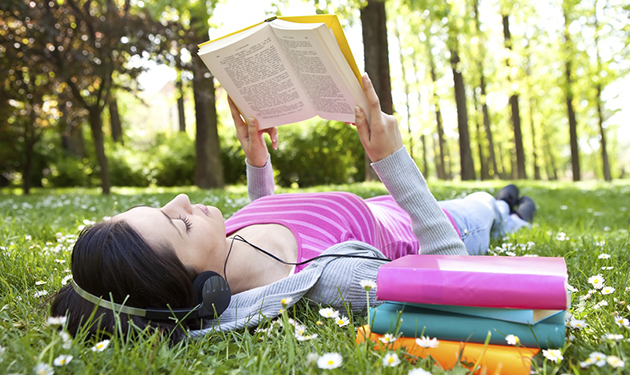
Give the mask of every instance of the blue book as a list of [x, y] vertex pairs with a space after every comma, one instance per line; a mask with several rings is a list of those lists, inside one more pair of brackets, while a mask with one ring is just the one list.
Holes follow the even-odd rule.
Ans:
[[[517, 323], [526, 324], [536, 324], [539, 322], [544, 321], [550, 317], [561, 313], [562, 310], [517, 309], [511, 308], [494, 308], [467, 306], [444, 305], [424, 304], [408, 303], [407, 305], [426, 309], [450, 312], [465, 315], [470, 315], [485, 318], [500, 320]], [[393, 302], [389, 302], [402, 305], [405, 303]]]
[[372, 332], [380, 334], [391, 333], [397, 333], [407, 337], [418, 337], [422, 335], [445, 340], [484, 343], [489, 331], [491, 335], [489, 344], [500, 345], [508, 345], [504, 337], [510, 334], [518, 336], [522, 346], [536, 348], [552, 348], [563, 347], [565, 340], [565, 311], [560, 312], [534, 325], [517, 323], [445, 311], [424, 308], [402, 304], [386, 302], [375, 308], [371, 308], [372, 323]]

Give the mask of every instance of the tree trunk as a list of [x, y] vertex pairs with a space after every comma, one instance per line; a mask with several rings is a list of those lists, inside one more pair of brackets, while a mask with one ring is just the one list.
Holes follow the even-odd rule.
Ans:
[[556, 165], [555, 158], [551, 149], [550, 142], [550, 135], [547, 131], [544, 121], [541, 125], [542, 133], [543, 145], [544, 151], [546, 155], [548, 160], [545, 161], [546, 171], [549, 180], [558, 180], [558, 173]]
[[101, 112], [96, 108], [89, 108], [89, 120], [93, 138], [96, 156], [100, 170], [102, 193], [106, 195], [110, 194], [110, 188], [111, 188], [108, 170], [108, 163], [104, 146], [104, 137], [102, 127], [102, 123]]
[[531, 130], [531, 139], [532, 151], [534, 174], [534, 180], [541, 180], [540, 168], [538, 164], [538, 160], [536, 139], [536, 135], [534, 117], [534, 112], [535, 100], [530, 93], [529, 104], [530, 102], [529, 108], [529, 119]]
[[470, 145], [470, 139], [468, 125], [468, 118], [464, 80], [459, 66], [460, 60], [458, 52], [458, 48], [455, 42], [450, 51], [451, 55], [450, 61], [453, 73], [455, 97], [457, 109], [460, 155], [461, 180], [474, 180], [476, 175]]
[[486, 134], [486, 138], [488, 142], [488, 157], [493, 170], [492, 175], [494, 178], [498, 178], [499, 174], [497, 164], [494, 147], [493, 137], [491, 129], [491, 123], [486, 98], [486, 85], [483, 67], [485, 55], [484, 44], [485, 46], [483, 35], [480, 26], [478, 4], [479, 6], [479, 1], [475, 0], [473, 4], [473, 10], [477, 34], [480, 41], [478, 44], [479, 48], [479, 59], [477, 62], [480, 78], [479, 86], [481, 91], [481, 96], [480, 100], [482, 109], [484, 129]]
[[108, 105], [110, 117], [111, 133], [113, 140], [118, 143], [124, 144], [122, 126], [118, 108], [116, 96], [111, 95], [108, 102]]
[[224, 188], [224, 182], [223, 168], [220, 151], [220, 145], [217, 127], [217, 116], [215, 104], [215, 90], [213, 77], [199, 57], [195, 56], [193, 60], [194, 77], [193, 78], [193, 87], [195, 106], [196, 130], [195, 147], [196, 151], [195, 182], [196, 186], [203, 189], [216, 188]]
[[[602, 159], [602, 165], [604, 180], [608, 182], [612, 181], [611, 173], [607, 151], [607, 146], [605, 132], [603, 125], [604, 119], [601, 96], [602, 88], [601, 77], [598, 77], [599, 79], [596, 86], [596, 100], [598, 119], [598, 125], [600, 133], [600, 144]], [[597, 74], [602, 71], [602, 66], [599, 45], [599, 22], [597, 14], [597, 2], [594, 3], [594, 12], [595, 41], [597, 64]]]
[[[437, 76], [435, 63], [433, 54], [432, 53], [432, 46], [430, 40], [430, 35], [426, 35], [426, 44], [428, 55], [430, 73], [432, 84], [433, 95], [432, 99], [435, 110], [436, 123], [438, 140], [437, 141], [439, 148], [439, 158], [437, 154], [434, 156], [436, 160], [437, 175], [438, 179], [445, 180], [447, 176], [445, 168], [445, 143], [441, 112], [439, 104], [439, 96], [437, 92]], [[429, 34], [429, 29], [426, 30]]]
[[[519, 99], [518, 94], [514, 93], [510, 96], [511, 118], [513, 127], [516, 158], [516, 163], [517, 179], [526, 179], [525, 157], [522, 137], [520, 113], [519, 108]], [[505, 47], [511, 52], [512, 48], [511, 34], [509, 28], [509, 15], [503, 14], [502, 16]], [[509, 57], [506, 61], [507, 68], [510, 69]], [[512, 78], [510, 74], [509, 81], [511, 82]]]
[[[405, 62], [404, 56], [402, 50], [402, 40], [399, 33], [397, 23], [394, 32], [396, 37], [398, 41], [399, 48], [398, 49], [404, 88], [405, 96], [405, 101], [406, 115], [408, 136], [409, 148], [409, 153], [412, 160], [415, 160], [414, 155], [413, 136], [411, 126], [411, 118], [409, 101], [410, 93], [410, 85], [406, 77]], [[415, 74], [415, 68], [414, 71]]]
[[[580, 170], [579, 152], [577, 140], [577, 122], [573, 106], [572, 77], [571, 55], [566, 53], [565, 70], [565, 88], [564, 86], [569, 126], [571, 160], [573, 179], [573, 181], [581, 181]], [[567, 10], [563, 9], [565, 25], [564, 33], [565, 41], [564, 45], [567, 50], [570, 50], [571, 46], [571, 41], [569, 31], [570, 19], [569, 21]]]
[[[361, 9], [362, 32], [364, 44], [364, 49], [365, 69], [373, 83], [376, 92], [379, 97], [382, 111], [388, 114], [393, 114], [393, 105], [391, 91], [391, 82], [389, 69], [388, 50], [386, 18], [385, 6], [383, 1], [373, 0], [368, 0], [366, 6]], [[366, 167], [366, 181], [378, 180], [378, 177], [370, 165], [369, 159], [365, 153]]]
[[480, 123], [478, 108], [479, 108], [477, 96], [477, 92], [473, 91], [473, 97], [475, 113], [475, 117], [476, 139], [480, 164], [480, 174], [481, 180], [486, 180], [490, 179], [488, 168], [483, 152], [482, 133]]
[[186, 124], [184, 104], [184, 89], [182, 80], [181, 75], [181, 70], [178, 70], [177, 75], [176, 85], [177, 105], [178, 110], [179, 132], [186, 132]]

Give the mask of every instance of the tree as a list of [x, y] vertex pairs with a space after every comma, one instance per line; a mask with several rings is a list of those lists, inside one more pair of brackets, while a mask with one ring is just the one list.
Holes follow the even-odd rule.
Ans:
[[[165, 51], [168, 56], [164, 58], [172, 61], [176, 66], [184, 68], [181, 59], [181, 48], [188, 48], [192, 58], [191, 64], [187, 67], [193, 74], [192, 86], [195, 105], [196, 134], [195, 139], [196, 160], [195, 167], [195, 185], [201, 188], [223, 188], [225, 184], [223, 168], [220, 151], [220, 142], [218, 134], [218, 122], [215, 101], [215, 93], [214, 78], [196, 52], [198, 45], [208, 40], [209, 36], [209, 22], [211, 11], [216, 4], [216, 0], [191, 2], [183, 0], [160, 0], [151, 3], [149, 7], [153, 15], [175, 14], [174, 19], [162, 19], [166, 23], [170, 23], [169, 30], [176, 30], [171, 41], [175, 47], [173, 52]], [[178, 106], [180, 113], [180, 128], [181, 130], [183, 118], [183, 104]], [[180, 87], [179, 93], [180, 97], [182, 92]]]
[[581, 181], [580, 170], [580, 162], [578, 145], [577, 126], [577, 122], [573, 104], [574, 96], [573, 90], [572, 65], [572, 52], [573, 48], [569, 30], [571, 21], [569, 12], [573, 7], [572, 0], [563, 0], [562, 5], [564, 20], [564, 41], [565, 53], [564, 57], [565, 61], [564, 71], [565, 77], [565, 81], [563, 86], [565, 97], [569, 126], [571, 161], [573, 181]]
[[[391, 81], [389, 69], [389, 54], [388, 50], [386, 16], [385, 5], [384, 1], [374, 0], [368, 0], [366, 6], [361, 9], [361, 16], [364, 50], [365, 70], [370, 77], [380, 101], [382, 111], [388, 114], [393, 114], [393, 105], [391, 93]], [[374, 171], [369, 165], [369, 159], [366, 153], [366, 181], [378, 180], [378, 177]]]
[[[479, 71], [479, 79], [480, 101], [483, 117], [484, 130], [488, 144], [488, 156], [492, 169], [492, 174], [495, 179], [499, 177], [492, 131], [491, 126], [491, 122], [487, 103], [486, 80], [484, 71], [485, 49], [485, 43], [486, 39], [481, 30], [481, 24], [479, 18], [479, 0], [473, 0], [473, 13], [476, 35], [478, 39], [478, 51], [477, 67]], [[483, 178], [483, 170], [482, 172], [482, 180]]]
[[20, 15], [22, 22], [30, 24], [29, 28], [39, 30], [37, 37], [47, 48], [33, 49], [29, 52], [38, 55], [45, 60], [62, 90], [67, 90], [71, 95], [73, 103], [86, 111], [91, 130], [100, 171], [102, 194], [109, 194], [110, 188], [107, 159], [105, 153], [102, 123], [102, 113], [108, 102], [110, 91], [113, 85], [113, 74], [117, 71], [126, 73], [131, 77], [138, 76], [140, 69], [126, 68], [124, 64], [130, 56], [151, 48], [155, 45], [146, 37], [151, 34], [143, 32], [151, 27], [144, 14], [131, 15], [128, 1], [121, 10], [113, 0], [98, 1], [90, 0], [67, 0], [63, 2], [28, 2], [28, 7]]
[[[526, 179], [525, 158], [521, 126], [521, 121], [519, 105], [519, 96], [517, 92], [513, 91], [509, 100], [511, 111], [511, 119], [513, 127], [516, 158], [516, 163], [517, 179]], [[512, 76], [510, 67], [514, 64], [510, 62], [512, 58], [513, 49], [512, 40], [509, 23], [509, 13], [507, 13], [507, 7], [503, 7], [502, 21], [505, 47], [509, 52], [506, 64], [508, 68], [509, 80], [511, 82], [516, 78]]]
[[460, 64], [459, 47], [456, 36], [450, 38], [450, 61], [453, 74], [455, 97], [458, 115], [457, 118], [459, 137], [460, 155], [460, 174], [462, 180], [474, 180], [476, 175], [470, 145], [470, 138], [468, 124], [468, 116], [464, 78]]

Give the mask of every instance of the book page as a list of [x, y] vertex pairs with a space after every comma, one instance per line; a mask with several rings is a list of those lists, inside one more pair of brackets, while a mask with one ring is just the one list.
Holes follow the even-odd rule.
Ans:
[[224, 87], [246, 119], [249, 115], [257, 118], [261, 129], [300, 121], [316, 116], [313, 108], [309, 102], [307, 93], [299, 86], [299, 82], [270, 27], [265, 23], [255, 30], [247, 30], [246, 35], [235, 38], [236, 40], [213, 50], [211, 44], [203, 46], [199, 53], [200, 56], [217, 79]]
[[[341, 52], [332, 33], [325, 24], [293, 24], [279, 20], [274, 20], [271, 24], [280, 43], [298, 76], [318, 115], [325, 119], [348, 122], [355, 122], [354, 106], [358, 104], [367, 111], [367, 100], [360, 85]], [[331, 55], [336, 55], [341, 59], [341, 63]], [[295, 27], [301, 27], [306, 29], [299, 30]], [[340, 66], [347, 68], [345, 72]]]

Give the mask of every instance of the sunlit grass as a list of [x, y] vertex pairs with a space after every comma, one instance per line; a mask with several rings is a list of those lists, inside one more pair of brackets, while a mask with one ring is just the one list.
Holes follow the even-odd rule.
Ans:
[[[244, 185], [223, 190], [202, 191], [196, 188], [114, 188], [112, 195], [104, 197], [95, 189], [35, 190], [32, 196], [11, 195], [10, 191], [0, 191], [0, 347], [0, 373], [32, 373], [39, 363], [49, 364], [56, 373], [227, 373], [239, 369], [245, 373], [320, 373], [314, 354], [339, 353], [343, 360], [341, 367], [328, 371], [340, 373], [378, 373], [407, 374], [411, 369], [420, 367], [438, 374], [444, 373], [427, 360], [412, 364], [404, 360], [395, 367], [383, 367], [384, 353], [355, 343], [355, 329], [366, 322], [366, 314], [355, 314], [348, 325], [339, 327], [333, 319], [325, 319], [318, 313], [319, 309], [302, 302], [288, 309], [286, 318], [292, 318], [316, 339], [296, 341], [291, 324], [263, 323], [258, 329], [213, 334], [206, 338], [172, 346], [155, 333], [131, 342], [115, 338], [103, 352], [90, 350], [96, 343], [65, 342], [62, 334], [46, 324], [49, 297], [68, 279], [71, 248], [79, 228], [139, 204], [162, 206], [180, 192], [188, 194], [193, 202], [218, 206], [227, 217], [248, 202]], [[534, 228], [492, 242], [493, 251], [504, 256], [532, 254], [543, 256], [565, 256], [569, 271], [569, 282], [574, 288], [571, 312], [575, 320], [583, 320], [582, 328], [567, 328], [568, 343], [561, 349], [564, 359], [557, 363], [546, 360], [539, 354], [535, 359], [537, 372], [548, 374], [595, 374], [624, 373], [624, 369], [615, 367], [615, 358], [625, 362], [625, 369], [630, 368], [630, 328], [624, 325], [630, 317], [628, 303], [630, 244], [630, 181], [621, 181], [611, 185], [600, 183], [522, 183], [521, 192], [534, 198], [538, 205], [538, 214]], [[504, 183], [498, 182], [446, 183], [429, 181], [437, 199], [457, 198], [476, 190], [497, 191]], [[345, 190], [367, 197], [386, 193], [381, 184], [371, 183], [306, 189], [310, 191]], [[610, 294], [603, 294], [604, 289], [595, 289], [588, 279], [596, 275], [601, 275]], [[601, 353], [609, 359], [601, 363], [588, 364], [588, 359], [594, 351]], [[467, 373], [463, 367], [447, 373]], [[66, 359], [66, 364], [54, 366], [56, 358], [58, 363]], [[400, 350], [396, 353], [402, 360], [404, 353]], [[296, 190], [280, 189], [285, 193]]]

